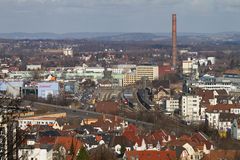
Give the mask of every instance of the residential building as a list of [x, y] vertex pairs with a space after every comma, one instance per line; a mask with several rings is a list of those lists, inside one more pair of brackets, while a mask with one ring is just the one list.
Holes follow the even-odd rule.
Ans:
[[[206, 121], [210, 127], [214, 128], [215, 129], [222, 130], [226, 130], [230, 128], [230, 122], [232, 122], [232, 119], [235, 118], [235, 115], [239, 115], [240, 113], [240, 108], [239, 104], [217, 104], [215, 105], [209, 105], [206, 110]], [[221, 121], [220, 118], [220, 114], [222, 114], [221, 117]], [[223, 114], [224, 113], [226, 114]]]
[[180, 103], [179, 105], [180, 102], [178, 97], [170, 97], [170, 98], [166, 100], [166, 111], [169, 112], [173, 112], [178, 109], [180, 109]]
[[162, 101], [164, 101], [170, 97], [170, 91], [168, 90], [163, 89], [165, 88], [159, 88], [153, 92], [153, 100], [156, 104], [160, 104], [164, 102]]
[[191, 76], [193, 79], [197, 79], [199, 78], [198, 65], [197, 60], [195, 59], [188, 58], [188, 60], [184, 60], [182, 63], [182, 69], [183, 75], [187, 76]]
[[196, 96], [198, 95], [186, 95], [182, 96], [182, 104], [181, 109], [182, 107], [182, 113], [183, 119], [187, 120], [188, 121], [197, 121], [201, 120], [200, 109], [200, 104], [202, 97]]
[[24, 130], [28, 128], [29, 126], [40, 125], [44, 125], [52, 127], [52, 128], [61, 130], [63, 127], [62, 125], [61, 127], [57, 120], [58, 118], [62, 118], [66, 117], [66, 113], [58, 113], [56, 114], [49, 114], [37, 116], [26, 117], [20, 118], [18, 120], [18, 124], [20, 128]]
[[232, 137], [237, 140], [240, 140], [240, 119], [239, 118], [235, 118], [233, 121], [231, 131]]
[[220, 113], [219, 118], [218, 127], [217, 127], [219, 131], [230, 131], [231, 129], [233, 120], [238, 117], [236, 114], [230, 113]]
[[193, 61], [190, 59], [186, 60], [185, 59], [182, 63], [182, 70], [184, 75], [190, 75], [192, 72]]
[[[19, 153], [18, 157], [25, 160], [52, 160], [53, 158], [53, 145], [45, 144], [35, 144], [35, 142], [28, 142], [28, 145], [23, 145], [19, 148], [18, 155]], [[33, 144], [30, 144], [31, 143]]]

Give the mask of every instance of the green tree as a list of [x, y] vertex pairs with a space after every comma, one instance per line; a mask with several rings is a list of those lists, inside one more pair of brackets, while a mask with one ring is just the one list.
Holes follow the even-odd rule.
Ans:
[[85, 147], [81, 147], [80, 151], [79, 151], [77, 156], [77, 160], [89, 160], [90, 159], [89, 156], [88, 152], [86, 151]]

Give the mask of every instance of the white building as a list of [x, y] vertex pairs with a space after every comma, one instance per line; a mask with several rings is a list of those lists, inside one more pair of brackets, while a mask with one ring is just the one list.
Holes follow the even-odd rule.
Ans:
[[202, 98], [198, 96], [192, 95], [184, 95], [186, 96], [182, 96], [182, 113], [183, 119], [184, 119], [188, 121], [199, 121], [201, 119], [200, 110], [200, 103]]
[[39, 117], [35, 116], [37, 117], [31, 117], [21, 118], [17, 121], [19, 121], [19, 127], [23, 130], [27, 129], [29, 126], [38, 125], [47, 125], [53, 127], [55, 129], [57, 129], [62, 130], [62, 126], [59, 126], [58, 122], [56, 121], [57, 119], [57, 117]]
[[107, 71], [111, 71], [113, 73], [118, 74], [122, 74], [124, 70], [123, 68], [117, 68], [113, 67], [111, 68], [107, 68]]
[[85, 72], [89, 72], [98, 73], [103, 73], [105, 69], [102, 67], [87, 67], [86, 69], [85, 67]]
[[229, 113], [220, 113], [219, 117], [219, 121], [218, 124], [217, 129], [221, 131], [226, 131], [231, 130], [232, 124], [233, 121], [236, 116], [235, 114]]
[[53, 127], [54, 129], [58, 129], [61, 130], [63, 126], [60, 126], [57, 121], [58, 118], [62, 118], [66, 117], [66, 113], [58, 113], [54, 114], [49, 114], [40, 116], [36, 116], [30, 117], [19, 118], [18, 123], [19, 128], [23, 129], [23, 130], [30, 126], [37, 125], [47, 125]]
[[207, 66], [210, 61], [213, 66], [216, 62], [216, 58], [214, 57], [208, 57], [206, 58], [202, 58], [198, 59], [198, 62], [200, 66]]
[[216, 58], [214, 57], [207, 57], [207, 60], [211, 62], [211, 63], [213, 66], [216, 62]]
[[193, 61], [189, 59], [188, 60], [184, 60], [182, 63], [182, 68], [184, 76], [185, 75], [190, 75], [192, 72]]
[[229, 93], [230, 92], [234, 92], [238, 90], [239, 88], [239, 86], [235, 84], [231, 80], [222, 78], [216, 78], [213, 76], [207, 74], [203, 76], [202, 76], [200, 80], [191, 82], [191, 86], [194, 88], [201, 88], [205, 90], [225, 90]]
[[34, 141], [27, 141], [27, 145], [23, 146], [20, 147], [18, 151], [18, 156], [20, 159], [29, 160], [52, 160], [53, 158], [53, 150], [52, 145], [42, 144], [37, 145]]
[[231, 133], [232, 131], [232, 137], [237, 140], [240, 140], [240, 119], [234, 119], [233, 123], [232, 124], [232, 128]]
[[26, 70], [41, 70], [41, 65], [27, 65], [26, 68]]
[[182, 68], [183, 74], [188, 76], [191, 75], [195, 75], [195, 78], [198, 78], [199, 74], [198, 69], [198, 64], [196, 59], [192, 59], [188, 58], [188, 60], [184, 60], [182, 63]]
[[232, 122], [232, 120], [237, 116], [235, 115], [240, 115], [240, 106], [239, 106], [235, 104], [219, 104], [215, 105], [210, 105], [206, 110], [206, 121], [207, 121], [209, 126], [212, 128], [220, 130], [222, 130], [226, 131], [226, 130], [231, 128]]
[[210, 83], [200, 81], [198, 82], [192, 83], [192, 86], [195, 87], [201, 88], [207, 90], [220, 90], [224, 89], [229, 92], [237, 90], [237, 87], [233, 85], [230, 81], [216, 82], [208, 82]]
[[178, 98], [174, 98], [172, 97], [166, 100], [166, 111], [170, 112], [174, 112], [175, 110], [180, 108], [179, 103], [179, 99]]
[[64, 49], [63, 50], [63, 54], [66, 56], [73, 56], [73, 52], [72, 48], [66, 48]]

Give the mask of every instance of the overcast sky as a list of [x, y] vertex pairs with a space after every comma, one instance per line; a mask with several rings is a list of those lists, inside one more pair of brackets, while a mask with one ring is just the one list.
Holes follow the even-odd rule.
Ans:
[[11, 32], [52, 32], [56, 33], [77, 32], [153, 32], [171, 32], [171, 13], [177, 13], [178, 29], [179, 32], [215, 32], [240, 31], [240, 0], [0, 0], [0, 33]]

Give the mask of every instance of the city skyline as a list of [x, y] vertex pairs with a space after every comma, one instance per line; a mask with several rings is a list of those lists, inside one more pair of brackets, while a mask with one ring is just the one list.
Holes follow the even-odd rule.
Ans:
[[62, 33], [77, 32], [136, 32], [159, 33], [171, 33], [171, 17], [172, 13], [176, 13], [178, 17], [178, 32], [195, 33], [210, 33], [240, 31], [240, 22], [237, 21], [240, 7], [240, 2], [236, 0], [226, 1], [228, 0], [192, 0], [183, 0], [180, 2], [176, 0], [126, 0], [119, 1], [115, 0], [60, 0], [0, 0], [0, 18], [2, 22], [0, 28], [0, 33], [21, 32], [35, 33], [42, 32]]

